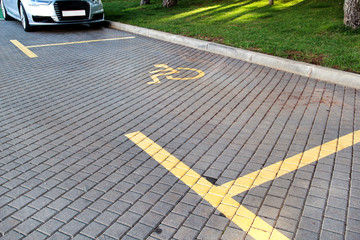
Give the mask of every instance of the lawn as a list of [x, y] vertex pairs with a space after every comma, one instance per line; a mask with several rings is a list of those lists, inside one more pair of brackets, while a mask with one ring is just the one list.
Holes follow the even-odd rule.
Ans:
[[343, 0], [275, 0], [275, 5], [269, 6], [267, 0], [178, 0], [178, 5], [171, 8], [162, 8], [162, 0], [151, 0], [151, 5], [139, 6], [140, 0], [103, 0], [106, 18], [110, 20], [182, 35], [255, 51], [343, 70], [360, 73], [360, 30], [347, 29], [343, 24]]

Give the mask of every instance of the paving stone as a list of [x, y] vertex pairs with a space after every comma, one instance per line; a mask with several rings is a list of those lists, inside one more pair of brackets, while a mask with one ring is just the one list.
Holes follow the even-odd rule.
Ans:
[[46, 239], [47, 237], [46, 235], [40, 232], [36, 231], [35, 231], [31, 233], [24, 238], [22, 239], [31, 240], [36, 239], [40, 240], [42, 239]]
[[64, 207], [68, 206], [71, 202], [70, 200], [63, 198], [59, 198], [57, 199], [48, 205], [48, 207], [49, 207], [55, 210], [59, 211], [63, 209]]
[[73, 202], [67, 202], [67, 206], [68, 206], [73, 209], [80, 212], [81, 211], [83, 210], [91, 204], [92, 202], [88, 200], [83, 198], [80, 198], [78, 199]]
[[20, 187], [17, 187], [14, 189], [6, 193], [6, 195], [14, 199], [15, 199], [21, 195], [28, 191], [29, 190], [23, 187], [19, 186]]
[[328, 205], [334, 207], [342, 209], [346, 209], [347, 207], [347, 200], [342, 198], [332, 197], [330, 196], [328, 200]]
[[154, 229], [154, 230], [151, 235], [151, 237], [154, 237], [156, 239], [171, 239], [174, 234], [176, 233], [177, 229], [172, 228], [165, 225], [161, 225]]
[[65, 234], [73, 237], [83, 229], [86, 225], [83, 223], [76, 220], [72, 220], [66, 224], [59, 229], [60, 232], [65, 233]]
[[223, 231], [228, 224], [229, 222], [229, 220], [225, 217], [224, 216], [212, 215], [206, 224], [206, 226], [222, 231]]
[[57, 213], [58, 212], [54, 210], [49, 208], [44, 208], [42, 209], [34, 215], [33, 214], [32, 218], [41, 222], [45, 222], [46, 221]]
[[74, 210], [69, 208], [64, 208], [66, 209], [61, 210], [58, 214], [54, 216], [54, 218], [61, 221], [65, 223], [69, 221], [71, 219], [76, 215], [80, 213]]
[[[44, 194], [43, 196], [44, 196], [50, 199], [55, 200], [57, 199], [65, 193], [66, 193], [66, 191], [62, 189], [58, 188], [54, 188]], [[69, 198], [68, 200], [70, 200]]]
[[122, 193], [119, 192], [115, 190], [111, 190], [106, 193], [102, 195], [102, 199], [103, 199], [110, 202], [114, 202], [122, 196]]
[[121, 239], [130, 240], [140, 240], [138, 238], [128, 235], [126, 235]]
[[137, 202], [132, 206], [131, 210], [136, 213], [140, 215], [144, 215], [152, 206], [152, 205], [146, 202], [142, 202], [141, 200]]
[[358, 239], [359, 235], [359, 233], [348, 231], [347, 230], [345, 237], [346, 240], [354, 240]]
[[207, 220], [206, 218], [192, 214], [189, 215], [184, 223], [184, 227], [185, 226], [192, 228], [196, 230], [201, 231], [201, 230], [205, 224]]
[[285, 204], [281, 210], [280, 215], [282, 216], [296, 220], [298, 220], [301, 213], [301, 209], [295, 208], [290, 206], [286, 206]]
[[5, 235], [0, 238], [3, 240], [14, 240], [21, 239], [25, 236], [24, 235], [19, 233], [15, 231], [11, 231], [5, 234]]
[[[75, 219], [86, 224], [87, 224], [94, 220], [99, 214], [99, 213], [93, 210], [89, 209], [86, 209], [79, 214], [76, 211], [72, 210], [70, 211], [74, 214], [71, 216], [75, 216]], [[77, 213], [78, 215], [76, 215]]]
[[323, 223], [322, 229], [330, 231], [337, 233], [341, 235], [344, 235], [345, 227], [345, 222], [343, 221], [333, 219], [329, 218], [324, 218]]
[[72, 188], [71, 190], [67, 189], [66, 188], [66, 193], [61, 196], [69, 200], [74, 201], [78, 198], [84, 194], [84, 192], [78, 189]]
[[[345, 219], [346, 211], [343, 209], [335, 208], [330, 206], [326, 208], [325, 215], [327, 217], [329, 217], [333, 219], [337, 219], [340, 220]], [[349, 213], [350, 215], [350, 212]]]
[[21, 209], [12, 215], [12, 217], [17, 219], [21, 221], [23, 221], [29, 217], [37, 212], [37, 210], [33, 208], [25, 206], [25, 207]]
[[46, 190], [40, 187], [37, 187], [33, 189], [25, 194], [25, 196], [29, 197], [33, 199], [35, 199], [39, 197], [46, 192]]
[[173, 209], [173, 205], [165, 203], [165, 202], [160, 201], [150, 210], [153, 212], [159, 214], [163, 216], [165, 216]]
[[134, 237], [138, 239], [143, 239], [150, 235], [153, 230], [154, 230], [153, 227], [151, 227], [141, 223], [139, 223], [137, 224], [131, 228], [131, 229], [127, 234], [132, 237]]
[[225, 231], [221, 237], [221, 239], [226, 240], [232, 240], [236, 239], [241, 240], [245, 238], [245, 232], [241, 230], [236, 228], [228, 227]]
[[308, 239], [318, 239], [318, 233], [317, 233], [310, 231], [302, 229], [298, 229], [296, 234], [295, 239], [303, 240]]
[[50, 220], [46, 222], [37, 229], [39, 231], [46, 234], [46, 235], [50, 236], [60, 228], [64, 223], [54, 219], [50, 219]]
[[265, 199], [263, 204], [264, 204], [271, 207], [280, 208], [282, 204], [283, 200], [283, 199], [274, 196], [268, 195]]
[[199, 231], [186, 227], [180, 227], [174, 236], [174, 239], [182, 240], [191, 239], [196, 239], [199, 233]]
[[360, 198], [350, 197], [349, 205], [350, 207], [355, 206], [353, 207], [360, 206]]
[[348, 217], [354, 219], [359, 220], [360, 218], [360, 208], [355, 208], [349, 207], [348, 212]]
[[213, 240], [217, 239], [221, 239], [220, 238], [222, 234], [222, 231], [207, 227], [204, 227], [198, 236], [198, 239], [210, 239], [208, 240], [215, 239]]
[[71, 236], [65, 234], [60, 232], [57, 232], [55, 233], [51, 236], [47, 239], [53, 240], [64, 239], [71, 239]]
[[326, 200], [325, 198], [316, 197], [312, 196], [308, 196], [307, 200], [306, 201], [306, 205], [313, 206], [311, 207], [323, 208], [325, 206]]
[[313, 219], [322, 220], [323, 218], [323, 214], [324, 210], [322, 208], [312, 207], [314, 206], [305, 205], [303, 209], [303, 216], [305, 216]]
[[280, 209], [277, 208], [264, 205], [263, 206], [262, 205], [258, 214], [260, 216], [264, 216], [268, 218], [269, 219], [276, 219], [277, 216], [280, 210]]
[[115, 223], [108, 228], [104, 233], [105, 236], [109, 236], [114, 238], [117, 239], [121, 239], [121, 238], [130, 228], [130, 227], [120, 224], [115, 222]]
[[140, 223], [143, 223], [149, 226], [153, 226], [156, 227], [161, 221], [161, 220], [165, 217], [161, 215], [150, 211], [140, 220]]
[[19, 224], [21, 221], [18, 220], [10, 217], [6, 218], [5, 220], [1, 221], [0, 226], [0, 231], [1, 233], [5, 233], [9, 231]]
[[39, 210], [51, 202], [51, 200], [45, 197], [42, 197], [42, 196], [38, 198], [30, 203], [29, 206], [34, 208], [38, 210]]
[[90, 209], [100, 212], [102, 212], [112, 204], [111, 202], [100, 199], [99, 199], [94, 202], [94, 203], [89, 206]]
[[96, 239], [100, 234], [102, 232], [108, 228], [104, 225], [100, 224], [96, 222], [92, 222], [84, 228], [81, 232], [84, 235], [91, 238], [92, 239]]
[[176, 213], [183, 216], [187, 216], [193, 211], [194, 207], [194, 206], [187, 203], [185, 203], [179, 202], [172, 211], [174, 213]]
[[118, 218], [117, 222], [131, 227], [137, 223], [142, 217], [142, 215], [129, 211], [127, 211], [119, 218]]
[[140, 199], [142, 195], [131, 191], [128, 192], [124, 195], [123, 195], [121, 199], [123, 200], [121, 201], [124, 201], [128, 203], [133, 204], [139, 199]]
[[33, 219], [28, 219], [24, 221], [14, 229], [22, 234], [27, 235], [32, 231], [36, 229], [36, 228], [42, 223]]
[[333, 240], [339, 240], [344, 239], [344, 235], [335, 233], [330, 231], [322, 230], [320, 235], [320, 239]]
[[360, 233], [360, 220], [351, 219], [347, 219], [347, 229], [349, 229], [351, 231], [355, 232]]
[[32, 199], [24, 196], [21, 196], [19, 197], [15, 200], [9, 203], [8, 205], [14, 208], [19, 209], [21, 208], [32, 201]]
[[120, 201], [118, 201], [116, 202], [108, 208], [108, 210], [120, 215], [124, 213], [131, 205], [128, 203]]
[[94, 239], [81, 234], [79, 234], [77, 235], [72, 239], [77, 240], [89, 240]]
[[0, 221], [1, 221], [7, 217], [17, 211], [16, 210], [16, 209], [5, 205], [4, 207], [0, 208]]
[[109, 211], [105, 211], [103, 212], [97, 217], [96, 218], [96, 222], [100, 223], [106, 226], [110, 226], [112, 222], [114, 222], [118, 217], [118, 215], [113, 213]]

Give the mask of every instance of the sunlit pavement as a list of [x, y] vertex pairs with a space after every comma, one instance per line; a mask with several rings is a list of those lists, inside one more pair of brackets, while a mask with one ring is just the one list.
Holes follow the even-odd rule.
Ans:
[[360, 91], [314, 80], [229, 58], [124, 32], [104, 28], [95, 30], [85, 26], [42, 28], [26, 34], [17, 21], [0, 21], [0, 220], [0, 239], [220, 239], [228, 240], [243, 239], [360, 239]]

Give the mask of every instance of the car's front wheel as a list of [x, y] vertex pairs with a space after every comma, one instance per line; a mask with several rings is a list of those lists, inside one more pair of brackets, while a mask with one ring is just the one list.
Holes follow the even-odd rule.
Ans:
[[9, 15], [7, 13], [6, 8], [5, 10], [4, 0], [1, 0], [1, 8], [4, 19], [5, 20], [10, 20], [11, 19]]
[[26, 12], [24, 8], [22, 3], [20, 3], [20, 15], [21, 21], [23, 28], [26, 32], [28, 32], [32, 30], [32, 28], [29, 24], [29, 23]]

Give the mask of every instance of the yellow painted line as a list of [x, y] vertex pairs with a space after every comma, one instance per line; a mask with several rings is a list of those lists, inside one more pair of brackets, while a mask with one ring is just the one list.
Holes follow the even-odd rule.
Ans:
[[299, 168], [308, 165], [337, 152], [360, 142], [360, 130], [359, 130], [301, 153], [239, 178], [219, 186], [215, 186], [190, 168], [150, 139], [141, 132], [130, 133], [125, 135], [127, 137], [169, 171], [177, 177], [220, 212], [255, 239], [260, 240], [268, 239], [275, 240], [286, 240], [288, 238], [252, 212], [233, 199], [232, 197], [249, 190], [259, 185], [273, 180]]
[[10, 42], [14, 44], [17, 47], [24, 53], [29, 57], [32, 58], [34, 58], [39, 57], [35, 54], [25, 46], [18, 41], [16, 40], [10, 40]]
[[175, 78], [171, 76], [167, 76], [166, 78], [170, 80], [186, 80], [197, 79], [202, 77], [206, 74], [202, 71], [197, 69], [189, 68], [176, 68], [179, 69], [188, 70], [197, 72], [198, 74], [198, 75], [194, 77], [182, 78]]
[[59, 43], [51, 44], [47, 44], [39, 45], [27, 46], [27, 48], [35, 48], [40, 47], [55, 46], [68, 45], [73, 44], [90, 43], [94, 42], [111, 41], [117, 40], [132, 39], [136, 37], [122, 37], [120, 38], [103, 39], [91, 40], [82, 41], [72, 42]]
[[[243, 206], [242, 206], [236, 201], [231, 198], [228, 198], [227, 191], [215, 186], [208, 181], [161, 147], [150, 139], [140, 132], [136, 132], [124, 135], [127, 137], [169, 171], [177, 177], [198, 194], [207, 201], [215, 208], [224, 214], [227, 218], [231, 220], [250, 235], [256, 239], [264, 239], [259, 237], [267, 233], [270, 237], [272, 233], [276, 235], [278, 240], [287, 239], [285, 236]], [[255, 222], [257, 223], [256, 227], [251, 227]]]
[[[149, 84], [155, 84], [160, 83], [160, 80], [157, 78], [160, 76], [170, 75], [171, 76], [166, 76], [167, 79], [172, 80], [186, 80], [197, 79], [202, 77], [206, 74], [202, 71], [197, 69], [189, 68], [179, 68], [175, 69], [165, 64], [156, 64], [155, 67], [159, 68], [163, 68], [164, 69], [155, 70], [148, 73], [156, 73], [158, 74], [151, 75], [151, 77], [153, 81], [151, 82], [146, 83]], [[188, 70], [197, 72], [198, 74], [197, 76], [185, 78], [176, 78], [171, 75], [174, 74], [181, 72], [178, 70]]]
[[230, 188], [228, 195], [235, 196], [243, 192], [260, 185], [273, 180], [297, 169], [306, 166], [335, 153], [349, 147], [354, 145], [360, 142], [360, 130], [358, 130], [334, 140], [328, 142], [321, 145], [308, 150], [302, 153], [300, 153], [284, 160], [268, 166], [260, 170], [251, 173], [232, 181], [226, 183], [221, 186], [223, 187]]

